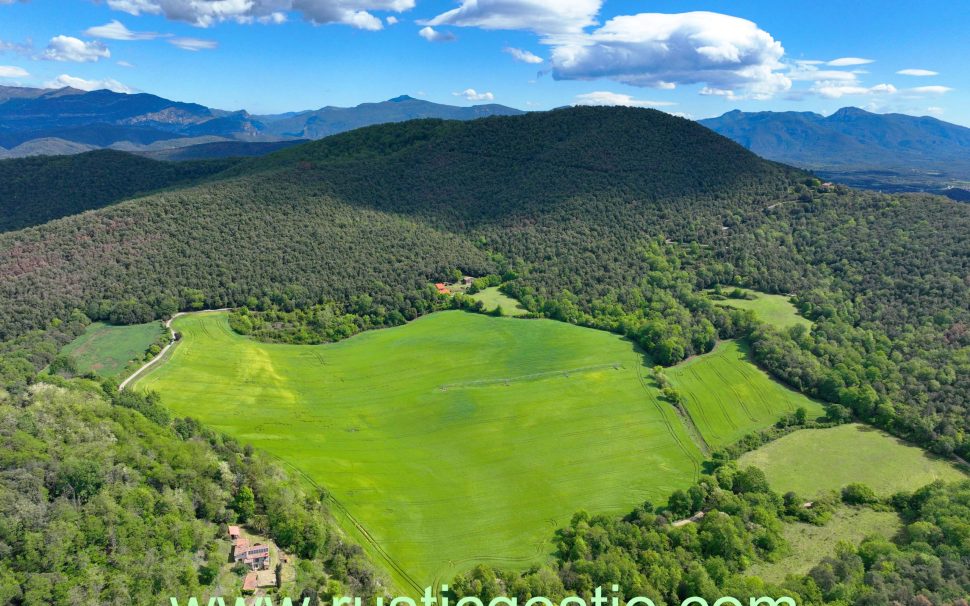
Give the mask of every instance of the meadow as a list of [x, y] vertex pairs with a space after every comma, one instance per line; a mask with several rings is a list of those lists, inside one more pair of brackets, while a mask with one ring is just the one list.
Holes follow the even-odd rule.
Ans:
[[879, 496], [888, 496], [896, 492], [914, 490], [939, 479], [950, 481], [966, 479], [966, 475], [949, 462], [934, 457], [917, 447], [910, 445], [871, 427], [857, 424], [846, 424], [834, 428], [806, 430], [793, 433], [742, 456], [740, 465], [753, 465], [762, 469], [773, 489], [780, 493], [794, 491], [807, 499], [829, 490], [838, 490], [848, 484], [859, 482], [869, 485]]
[[522, 307], [518, 301], [506, 295], [499, 290], [499, 287], [489, 287], [469, 296], [476, 301], [480, 301], [484, 304], [487, 311], [493, 311], [499, 307], [502, 307], [502, 315], [509, 316], [521, 316], [529, 313], [526, 309]]
[[62, 353], [74, 359], [80, 373], [92, 372], [106, 378], [121, 378], [132, 362], [142, 360], [147, 349], [166, 332], [160, 322], [153, 322], [137, 325], [117, 326], [96, 322], [89, 325], [81, 335], [62, 349]]
[[714, 448], [730, 445], [749, 433], [767, 427], [802, 406], [807, 410], [809, 419], [824, 416], [824, 407], [800, 393], [792, 390], [774, 380], [765, 372], [748, 361], [745, 343], [737, 341], [720, 342], [712, 353], [696, 357], [664, 371], [670, 382], [685, 398], [685, 409], [708, 445]]
[[391, 573], [402, 591], [415, 592], [478, 563], [521, 568], [550, 558], [552, 533], [579, 510], [620, 515], [647, 499], [661, 503], [673, 489], [688, 487], [697, 477], [701, 456], [674, 410], [648, 381], [644, 359], [627, 340], [612, 334], [548, 320], [515, 320], [452, 311], [428, 315], [402, 327], [367, 332], [334, 344], [307, 346], [256, 343], [231, 331], [225, 312], [178, 317], [173, 327], [184, 336], [166, 361], [138, 380], [136, 388], [157, 390], [173, 413], [190, 416], [276, 456], [330, 492], [343, 523]]
[[812, 325], [812, 321], [800, 315], [788, 296], [776, 294], [769, 294], [746, 289], [740, 289], [753, 299], [738, 299], [728, 298], [716, 301], [717, 305], [753, 311], [759, 320], [776, 328], [785, 329], [798, 325], [802, 325], [809, 329]]
[[790, 548], [790, 554], [775, 562], [760, 562], [747, 569], [746, 573], [776, 583], [783, 581], [787, 575], [800, 575], [808, 572], [825, 557], [834, 555], [837, 544], [843, 540], [855, 546], [868, 536], [878, 536], [889, 539], [902, 527], [899, 515], [892, 511], [881, 512], [866, 508], [843, 507], [836, 510], [828, 522], [823, 527], [799, 522], [784, 525], [783, 534]]

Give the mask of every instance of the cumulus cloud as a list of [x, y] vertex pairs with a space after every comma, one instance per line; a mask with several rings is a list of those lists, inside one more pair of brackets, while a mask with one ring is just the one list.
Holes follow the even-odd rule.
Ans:
[[151, 40], [159, 37], [160, 34], [153, 32], [137, 32], [129, 30], [124, 24], [117, 20], [114, 20], [102, 26], [96, 26], [89, 28], [84, 32], [87, 36], [106, 39], [126, 41], [145, 40]]
[[135, 15], [146, 14], [162, 15], [169, 19], [186, 22], [201, 27], [208, 27], [219, 22], [230, 20], [242, 23], [280, 23], [286, 20], [286, 11], [297, 11], [307, 20], [315, 24], [339, 23], [366, 30], [378, 30], [383, 28], [383, 21], [371, 11], [403, 12], [415, 7], [415, 0], [106, 0], [110, 8]]
[[189, 51], [209, 50], [217, 48], [218, 44], [216, 41], [189, 37], [176, 37], [168, 39], [169, 43], [181, 49]]
[[702, 93], [730, 97], [766, 98], [791, 88], [791, 81], [781, 70], [782, 45], [750, 21], [718, 13], [691, 12], [679, 14], [646, 13], [612, 18], [601, 28], [554, 46], [551, 59], [553, 77], [562, 80], [588, 80], [606, 78], [634, 86], [669, 89], [682, 84], [706, 84]]
[[98, 80], [90, 80], [63, 74], [43, 85], [47, 88], [60, 88], [69, 87], [81, 90], [88, 91], [100, 90], [105, 89], [120, 93], [131, 93], [135, 91], [121, 83], [112, 79]]
[[43, 55], [44, 59], [59, 61], [84, 62], [95, 62], [102, 58], [110, 58], [110, 51], [103, 43], [96, 41], [85, 41], [69, 36], [60, 35], [51, 39]]
[[444, 25], [467, 26], [493, 30], [530, 30], [539, 34], [549, 36], [580, 33], [584, 28], [596, 24], [595, 18], [601, 7], [603, 0], [461, 0], [461, 4], [458, 8], [445, 12], [427, 21], [428, 26]]
[[530, 51], [512, 47], [507, 47], [502, 50], [512, 56], [516, 61], [531, 64], [538, 64], [543, 63], [544, 60]]
[[676, 103], [668, 101], [659, 101], [636, 99], [630, 95], [617, 93], [606, 91], [595, 91], [590, 93], [580, 94], [575, 97], [575, 105], [606, 106], [649, 107], [666, 107], [676, 105]]
[[417, 34], [429, 42], [450, 42], [456, 39], [454, 35], [449, 32], [441, 32], [429, 26], [425, 26]]
[[6, 66], [0, 65], [0, 78], [11, 78], [26, 77], [30, 75], [27, 71], [20, 67], [14, 66]]
[[864, 65], [873, 63], [875, 60], [855, 57], [845, 57], [839, 58], [827, 62], [827, 65], [835, 67], [843, 67]]
[[469, 88], [461, 92], [457, 92], [451, 93], [455, 96], [462, 97], [469, 101], [491, 101], [495, 98], [493, 93], [489, 92], [477, 92], [474, 88]]
[[923, 77], [936, 76], [940, 74], [938, 72], [924, 69], [903, 69], [896, 72], [897, 74], [901, 75], [919, 77]]
[[392, 15], [385, 17], [385, 21], [387, 25], [395, 25], [399, 23], [399, 19], [396, 17]]

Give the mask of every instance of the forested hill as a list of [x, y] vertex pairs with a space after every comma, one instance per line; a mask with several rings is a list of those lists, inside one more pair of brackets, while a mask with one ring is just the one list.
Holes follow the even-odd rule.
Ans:
[[62, 217], [105, 206], [126, 198], [160, 189], [201, 179], [225, 170], [236, 161], [231, 159], [177, 163], [156, 161], [122, 152], [103, 150], [71, 156], [35, 157], [0, 161], [0, 231], [9, 231], [40, 224]]
[[396, 325], [441, 305], [430, 283], [461, 273], [499, 273], [510, 283], [505, 288], [535, 314], [630, 335], [662, 364], [707, 351], [716, 339], [744, 335], [749, 324], [715, 307], [697, 291], [719, 283], [797, 294], [800, 307], [817, 323], [811, 334], [752, 333], [758, 361], [791, 385], [946, 454], [956, 451], [970, 457], [969, 425], [962, 413], [970, 404], [970, 265], [964, 236], [970, 232], [970, 207], [931, 196], [888, 196], [825, 186], [801, 171], [767, 161], [698, 124], [653, 110], [622, 108], [575, 108], [511, 117], [492, 117], [470, 122], [419, 121], [370, 127], [245, 161], [210, 180], [0, 236], [0, 334], [9, 338], [81, 307], [91, 318], [133, 323], [182, 309], [233, 306], [292, 309], [331, 302], [366, 327]]

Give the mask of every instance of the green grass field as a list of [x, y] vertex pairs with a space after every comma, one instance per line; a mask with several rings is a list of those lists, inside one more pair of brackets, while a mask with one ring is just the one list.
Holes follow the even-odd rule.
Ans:
[[727, 341], [719, 344], [713, 352], [691, 359], [665, 371], [672, 385], [685, 397], [687, 411], [706, 442], [715, 448], [732, 444], [750, 432], [770, 426], [783, 416], [803, 407], [808, 410], [810, 419], [825, 415], [822, 405], [786, 387], [770, 378], [766, 373], [748, 361], [745, 344], [735, 341]]
[[800, 575], [808, 572], [825, 557], [834, 555], [836, 546], [840, 540], [856, 545], [869, 536], [879, 536], [889, 539], [903, 526], [896, 512], [879, 512], [864, 508], [842, 507], [834, 512], [831, 520], [823, 526], [800, 523], [785, 524], [783, 534], [791, 550], [790, 554], [777, 562], [769, 563], [758, 563], [745, 570], [746, 574], [757, 576], [769, 582], [777, 583], [783, 581], [787, 575]]
[[495, 310], [498, 306], [502, 306], [503, 315], [508, 316], [521, 316], [527, 314], [527, 310], [520, 305], [518, 301], [506, 295], [500, 291], [498, 287], [489, 287], [469, 296], [484, 303], [486, 310], [491, 311]]
[[918, 447], [912, 446], [875, 429], [860, 424], [847, 424], [835, 428], [798, 431], [742, 456], [740, 464], [758, 466], [764, 471], [772, 487], [779, 492], [794, 491], [804, 497], [811, 497], [829, 490], [838, 490], [849, 483], [860, 482], [867, 484], [880, 496], [888, 496], [899, 491], [916, 489], [938, 479], [949, 481], [966, 479], [965, 475], [950, 463], [931, 456]]
[[144, 324], [124, 326], [115, 326], [97, 322], [88, 326], [84, 333], [63, 348], [62, 353], [75, 359], [79, 371], [83, 373], [92, 372], [107, 378], [119, 378], [131, 361], [142, 358], [146, 351], [164, 332], [164, 328], [160, 322], [153, 322]]
[[752, 299], [731, 299], [717, 300], [715, 304], [742, 309], [751, 309], [761, 321], [777, 328], [785, 329], [797, 325], [803, 325], [808, 328], [812, 327], [812, 322], [799, 314], [797, 308], [791, 303], [790, 298], [784, 295], [768, 294], [746, 289], [741, 290], [756, 298]]
[[661, 501], [674, 489], [686, 487], [695, 479], [701, 457], [675, 412], [645, 379], [649, 371], [631, 343], [613, 334], [546, 320], [529, 321], [444, 311], [396, 328], [367, 332], [335, 344], [304, 346], [258, 343], [231, 332], [224, 313], [195, 314], [176, 319], [174, 328], [184, 335], [168, 360], [138, 380], [137, 389], [156, 389], [175, 414], [188, 415], [281, 458], [332, 492], [347, 528], [390, 570], [403, 591], [414, 592], [480, 562], [520, 568], [547, 559], [553, 532], [579, 510], [620, 515], [646, 499]]

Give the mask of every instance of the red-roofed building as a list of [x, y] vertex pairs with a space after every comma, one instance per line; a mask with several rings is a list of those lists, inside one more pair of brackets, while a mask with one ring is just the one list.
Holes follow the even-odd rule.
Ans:
[[228, 525], [228, 533], [230, 540], [234, 541], [241, 538], [241, 531], [239, 526], [233, 525]]
[[268, 545], [258, 544], [251, 545], [244, 539], [237, 539], [233, 549], [233, 558], [235, 563], [243, 563], [249, 566], [253, 570], [267, 569], [270, 562], [270, 550]]
[[451, 294], [450, 290], [446, 284], [442, 283], [436, 283], [435, 286], [439, 294], [446, 294], [444, 295]]
[[258, 578], [257, 573], [253, 572], [249, 572], [244, 578], [242, 589], [243, 593], [254, 593], [257, 588], [258, 584]]

